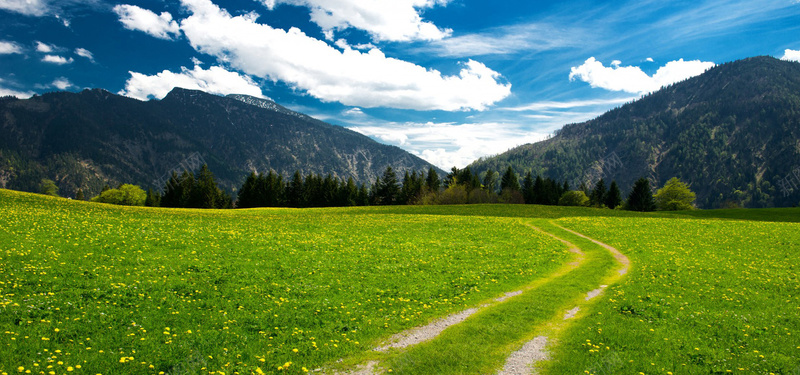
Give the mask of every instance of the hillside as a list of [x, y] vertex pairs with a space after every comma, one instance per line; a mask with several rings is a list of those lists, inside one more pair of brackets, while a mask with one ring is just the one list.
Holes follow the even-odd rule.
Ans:
[[353, 131], [326, 123], [287, 109], [271, 101], [239, 95], [222, 97], [191, 90], [176, 88], [162, 100], [142, 101], [116, 95], [100, 89], [86, 90], [79, 93], [57, 92], [22, 100], [11, 98], [0, 99], [0, 187], [21, 190], [34, 191], [42, 178], [54, 179], [64, 196], [73, 196], [79, 187], [89, 194], [96, 194], [105, 184], [132, 183], [147, 187], [157, 187], [159, 178], [193, 157], [206, 162], [227, 190], [238, 188], [251, 171], [266, 172], [271, 169], [288, 177], [297, 169], [303, 173], [328, 174], [343, 178], [351, 177], [362, 183], [373, 181], [389, 164], [396, 170], [427, 170], [431, 164], [396, 147], [381, 144]]
[[697, 205], [703, 208], [716, 208], [735, 204], [747, 207], [795, 206], [800, 199], [800, 178], [800, 64], [767, 57], [756, 57], [716, 66], [703, 74], [660, 90], [584, 123], [567, 125], [552, 138], [538, 143], [524, 145], [497, 156], [476, 161], [471, 167], [480, 173], [490, 168], [496, 171], [510, 164], [520, 173], [528, 170], [560, 180], [567, 179], [574, 188], [582, 182], [591, 185], [601, 177], [618, 182], [623, 189], [629, 189], [636, 179], [643, 176], [660, 186], [671, 177], [678, 177], [689, 184], [697, 194]]

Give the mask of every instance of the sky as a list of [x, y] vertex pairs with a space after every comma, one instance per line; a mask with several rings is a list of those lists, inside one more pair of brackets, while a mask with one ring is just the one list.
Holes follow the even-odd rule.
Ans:
[[498, 154], [516, 146], [545, 139], [566, 124], [586, 121], [662, 87], [695, 76], [717, 64], [762, 54], [800, 62], [800, 0], [585, 1], [469, 0], [0, 0], [0, 96], [11, 95], [23, 98], [54, 91], [80, 91], [87, 88], [99, 88], [141, 100], [160, 100], [175, 86], [222, 95], [237, 93], [272, 99], [281, 105], [366, 135], [382, 143], [396, 145], [444, 169], [461, 168], [479, 158]]

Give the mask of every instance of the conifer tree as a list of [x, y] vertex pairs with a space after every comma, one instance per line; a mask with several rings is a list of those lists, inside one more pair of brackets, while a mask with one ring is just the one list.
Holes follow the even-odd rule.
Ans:
[[286, 191], [286, 198], [288, 206], [293, 207], [301, 207], [304, 205], [303, 200], [304, 190], [304, 185], [302, 176], [298, 169], [293, 175], [291, 181], [287, 184]]
[[487, 169], [486, 173], [482, 182], [483, 188], [488, 191], [491, 192], [495, 192], [495, 190], [497, 182], [497, 176], [496, 172], [491, 169]]
[[434, 192], [438, 192], [441, 187], [441, 182], [439, 176], [434, 167], [430, 167], [426, 179], [426, 185], [429, 191]]
[[389, 165], [383, 173], [382, 179], [378, 178], [375, 184], [376, 191], [375, 202], [379, 205], [392, 205], [397, 203], [399, 192], [399, 188], [396, 174], [392, 168]]
[[649, 182], [646, 178], [640, 178], [635, 183], [630, 193], [626, 202], [626, 210], [646, 212], [654, 211], [656, 207], [655, 204]]
[[79, 188], [76, 193], [76, 198], [74, 199], [81, 201], [85, 200], [85, 198], [83, 190], [80, 188]]
[[159, 207], [161, 198], [160, 194], [156, 193], [152, 188], [148, 188], [144, 205], [150, 207]]
[[613, 179], [606, 197], [605, 204], [609, 209], [614, 209], [622, 203], [621, 193], [616, 182]]
[[357, 205], [362, 206], [368, 206], [370, 202], [370, 198], [369, 193], [370, 190], [366, 184], [363, 184], [359, 187], [357, 201]]
[[595, 186], [591, 193], [590, 197], [590, 205], [594, 206], [599, 207], [605, 203], [607, 193], [605, 183], [602, 177]]
[[340, 203], [344, 206], [353, 206], [357, 205], [358, 195], [358, 187], [352, 177], [349, 177], [347, 181], [341, 191], [340, 196], [341, 194]]
[[526, 204], [532, 204], [535, 202], [534, 187], [534, 181], [532, 177], [532, 172], [528, 171], [523, 181], [522, 188], [522, 192], [524, 200]]
[[186, 207], [197, 208], [220, 208], [223, 204], [222, 193], [217, 185], [214, 177], [208, 166], [204, 164], [197, 176], [197, 180], [193, 183], [189, 194], [189, 198]]
[[161, 207], [181, 207], [181, 197], [183, 196], [183, 192], [181, 182], [179, 177], [176, 172], [173, 171], [170, 178], [167, 182], [164, 188], [164, 194], [161, 200]]
[[520, 191], [520, 185], [516, 174], [511, 166], [509, 166], [501, 179], [501, 191], [508, 189], [514, 191]]
[[534, 203], [537, 204], [543, 205], [548, 203], [546, 195], [546, 188], [544, 180], [542, 179], [540, 175], [537, 175], [533, 185], [533, 193]]
[[241, 188], [238, 193], [237, 208], [250, 208], [255, 207], [254, 204], [256, 182], [258, 177], [254, 171], [249, 174]]

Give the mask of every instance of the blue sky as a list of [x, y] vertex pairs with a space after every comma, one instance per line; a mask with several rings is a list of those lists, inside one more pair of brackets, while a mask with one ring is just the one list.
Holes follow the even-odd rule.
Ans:
[[219, 94], [240, 93], [270, 98], [288, 107], [403, 148], [443, 168], [462, 167], [480, 157], [497, 154], [515, 146], [541, 140], [565, 124], [584, 121], [664, 86], [701, 73], [716, 64], [761, 54], [800, 61], [800, 0], [590, 1], [569, 0], [554, 2], [511, 0], [496, 2], [467, 0], [23, 0], [0, 0], [0, 95], [29, 96], [57, 90], [77, 91], [97, 87], [143, 100], [162, 98], [175, 85]]

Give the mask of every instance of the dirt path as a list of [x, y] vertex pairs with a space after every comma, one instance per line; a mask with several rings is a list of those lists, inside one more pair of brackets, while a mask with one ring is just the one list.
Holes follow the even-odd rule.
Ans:
[[[414, 328], [397, 334], [386, 340], [390, 343], [374, 349], [374, 350], [384, 352], [391, 348], [406, 348], [432, 339], [436, 337], [442, 332], [449, 327], [462, 322], [470, 316], [484, 308], [494, 305], [495, 304], [486, 304], [465, 310], [435, 321], [423, 326]], [[568, 247], [568, 251], [578, 255], [576, 261], [568, 264], [569, 267], [555, 272], [555, 275], [559, 275], [579, 266], [585, 260], [585, 255], [577, 246], [570, 242], [554, 235], [528, 223], [524, 224], [534, 230], [547, 235], [563, 243]], [[521, 294], [526, 290], [532, 289], [530, 287], [524, 289], [506, 293], [502, 296], [495, 299], [496, 302], [503, 302], [510, 298]]]
[[627, 274], [630, 265], [630, 261], [625, 255], [620, 252], [615, 248], [611, 246], [596, 240], [582, 234], [555, 224], [552, 224], [566, 231], [583, 238], [588, 240], [606, 249], [613, 254], [616, 260], [622, 264], [622, 267], [618, 270], [619, 276]]
[[[388, 339], [386, 344], [372, 350], [383, 353], [393, 349], [404, 349], [434, 339], [448, 328], [464, 321], [474, 314], [485, 309], [495, 306], [538, 286], [535, 282], [524, 289], [506, 293], [502, 296], [495, 298], [495, 302], [487, 303], [462, 311], [434, 321], [424, 326], [416, 327], [397, 334]], [[502, 375], [527, 375], [536, 372], [532, 367], [539, 361], [545, 361], [549, 359], [546, 347], [548, 343], [548, 336], [537, 336], [509, 356], [504, 366], [498, 373]], [[568, 247], [568, 251], [577, 255], [576, 260], [567, 264], [552, 274], [549, 278], [561, 276], [579, 267], [586, 259], [585, 253], [577, 246], [571, 242], [539, 228], [531, 224], [524, 224], [534, 230], [547, 235], [563, 243]], [[608, 250], [622, 266], [618, 271], [619, 277], [627, 273], [630, 263], [628, 259], [616, 249], [579, 233], [557, 225], [551, 222], [556, 227], [580, 237], [584, 238]], [[380, 374], [379, 361], [373, 360], [354, 369], [347, 371], [327, 371], [323, 369], [318, 369], [313, 372], [332, 374], [371, 375]], [[601, 294], [608, 285], [602, 285], [597, 289], [587, 292], [586, 302]], [[577, 306], [563, 314], [563, 321], [573, 319], [578, 313], [581, 307]], [[555, 324], [555, 332], [563, 328], [564, 324]]]
[[[534, 367], [538, 362], [550, 359], [546, 349], [548, 337], [544, 336], [538, 336], [527, 343], [520, 349], [509, 356], [502, 370], [498, 371], [498, 375], [526, 375], [538, 373]], [[629, 259], [615, 248], [579, 233], [563, 227], [551, 222], [551, 224], [561, 229], [590, 241], [608, 250], [621, 265], [618, 271], [619, 277], [627, 273], [630, 265]], [[600, 295], [608, 285], [601, 285], [596, 289], [588, 292], [585, 301], [588, 301]], [[580, 306], [573, 307], [573, 309], [566, 311], [563, 317], [564, 321], [574, 318], [580, 310]], [[550, 233], [542, 231], [543, 232], [573, 248], [580, 250], [573, 244]], [[557, 332], [564, 328], [565, 324], [555, 324], [554, 331]], [[540, 231], [541, 229], [531, 226]]]

